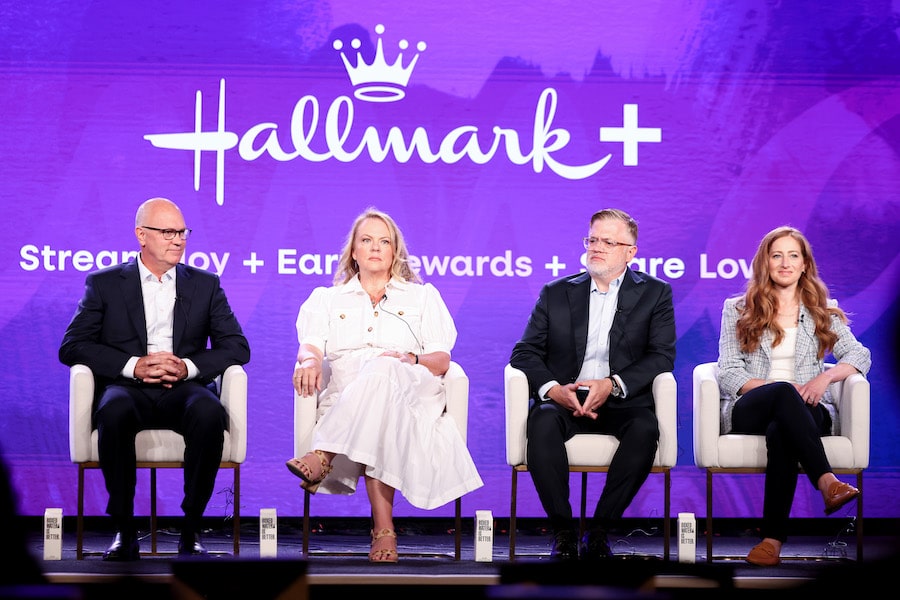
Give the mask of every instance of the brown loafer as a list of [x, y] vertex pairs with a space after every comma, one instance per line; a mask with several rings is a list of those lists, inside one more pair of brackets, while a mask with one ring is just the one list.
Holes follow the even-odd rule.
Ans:
[[780, 564], [780, 557], [778, 551], [770, 542], [762, 541], [751, 549], [745, 560], [749, 563], [758, 566], [776, 566]]
[[830, 515], [861, 494], [858, 489], [846, 483], [839, 481], [834, 481], [829, 487], [825, 495], [825, 514]]

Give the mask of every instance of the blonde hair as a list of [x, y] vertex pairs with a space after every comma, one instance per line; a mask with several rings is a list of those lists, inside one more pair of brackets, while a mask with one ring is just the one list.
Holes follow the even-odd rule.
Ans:
[[407, 281], [421, 283], [420, 277], [410, 267], [408, 263], [409, 254], [401, 231], [395, 222], [388, 214], [370, 206], [356, 218], [348, 234], [341, 252], [338, 268], [334, 277], [334, 284], [344, 284], [359, 273], [359, 268], [357, 263], [352, 257], [353, 244], [359, 229], [363, 222], [368, 219], [380, 219], [389, 229], [393, 254], [393, 261], [391, 267], [391, 277]]

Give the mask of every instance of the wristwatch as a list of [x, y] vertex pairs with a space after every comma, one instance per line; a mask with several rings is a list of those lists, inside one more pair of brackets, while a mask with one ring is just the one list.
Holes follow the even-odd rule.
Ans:
[[612, 384], [612, 390], [610, 395], [617, 398], [621, 398], [623, 394], [622, 395], [622, 390], [618, 383], [614, 377], [610, 376], [609, 378]]

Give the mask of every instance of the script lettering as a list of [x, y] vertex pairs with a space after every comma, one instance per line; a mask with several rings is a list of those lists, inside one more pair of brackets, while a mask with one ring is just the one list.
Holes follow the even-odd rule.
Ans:
[[[545, 167], [560, 177], [571, 180], [585, 179], [599, 172], [611, 160], [611, 153], [596, 161], [584, 164], [568, 164], [555, 158], [554, 154], [566, 149], [573, 137], [568, 130], [553, 126], [558, 107], [558, 96], [555, 88], [544, 88], [536, 104], [530, 138], [531, 150], [522, 149], [521, 141], [529, 139], [515, 130], [496, 125], [487, 131], [466, 123], [452, 129], [442, 138], [432, 140], [424, 126], [416, 127], [407, 139], [400, 127], [392, 126], [384, 134], [374, 126], [367, 126], [355, 137], [354, 103], [348, 96], [339, 96], [333, 100], [325, 114], [324, 123], [320, 123], [321, 109], [315, 96], [305, 95], [295, 104], [290, 117], [288, 137], [293, 148], [284, 148], [278, 136], [279, 123], [263, 122], [249, 126], [242, 136], [225, 129], [225, 82], [220, 80], [216, 130], [203, 131], [200, 90], [196, 93], [194, 131], [148, 134], [143, 137], [157, 148], [193, 151], [194, 157], [194, 189], [200, 191], [200, 154], [211, 151], [216, 154], [216, 202], [221, 206], [224, 202], [224, 152], [236, 146], [243, 161], [253, 161], [267, 155], [276, 161], [285, 162], [299, 158], [311, 162], [323, 162], [330, 159], [348, 163], [367, 155], [372, 162], [380, 163], [391, 157], [403, 164], [416, 158], [426, 164], [440, 163], [453, 164], [467, 158], [475, 164], [487, 164], [502, 151], [511, 163], [522, 166], [529, 164], [535, 173], [542, 173]], [[599, 142], [622, 142], [625, 147], [625, 166], [636, 166], [637, 142], [661, 141], [661, 129], [637, 127], [637, 104], [625, 105], [626, 128], [600, 127]], [[317, 140], [327, 151], [314, 150]]]

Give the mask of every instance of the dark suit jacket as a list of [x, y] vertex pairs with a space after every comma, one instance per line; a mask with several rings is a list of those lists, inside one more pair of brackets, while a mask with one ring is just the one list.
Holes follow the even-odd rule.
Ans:
[[[610, 408], [626, 406], [644, 406], [653, 408], [652, 383], [657, 374], [674, 370], [676, 334], [672, 290], [668, 283], [644, 273], [627, 268], [618, 296], [617, 309], [610, 329], [610, 372], [619, 376], [625, 384], [628, 396], [624, 399], [610, 397], [607, 403]], [[513, 348], [510, 364], [526, 373], [533, 399], [538, 400], [538, 388], [553, 379], [564, 385], [576, 381], [584, 359], [587, 341], [589, 311], [590, 277], [587, 272], [557, 279], [543, 286], [523, 335]]]
[[[65, 333], [59, 352], [59, 359], [64, 365], [85, 364], [93, 371], [98, 396], [107, 385], [121, 379], [120, 372], [130, 357], [147, 355], [147, 331], [139, 271], [136, 260], [93, 272], [86, 277], [85, 292]], [[250, 356], [249, 345], [220, 285], [220, 280], [215, 274], [179, 263], [176, 267], [176, 301], [174, 313], [173, 351], [178, 357], [191, 359], [199, 370], [198, 382], [208, 384], [232, 365], [248, 363]]]

